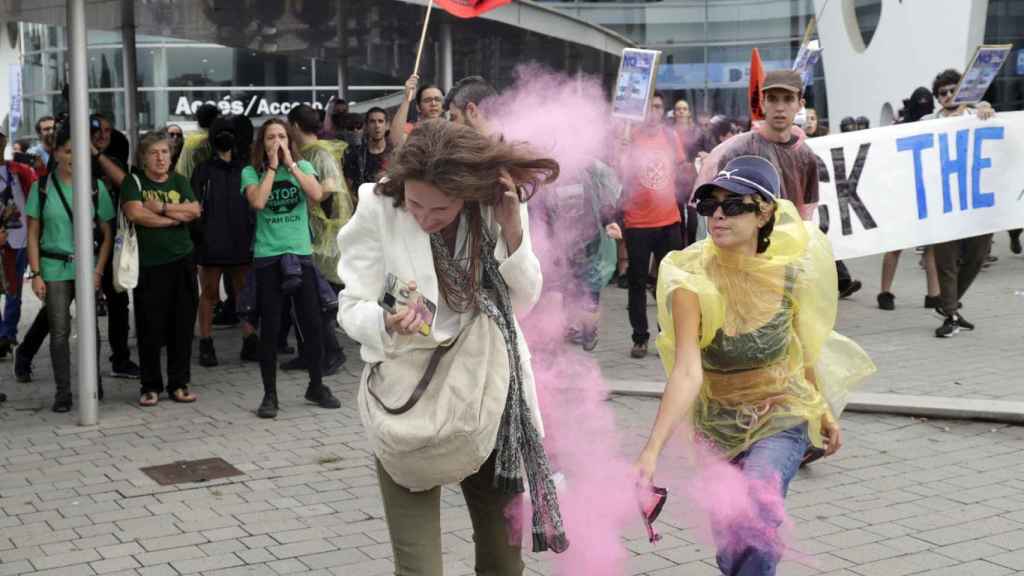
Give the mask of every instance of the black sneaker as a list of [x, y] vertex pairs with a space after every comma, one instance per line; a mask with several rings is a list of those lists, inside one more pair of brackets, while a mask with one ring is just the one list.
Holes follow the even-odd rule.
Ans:
[[254, 333], [243, 338], [243, 343], [240, 355], [241, 360], [245, 362], [260, 362], [260, 341], [258, 336]]
[[137, 364], [130, 360], [123, 361], [125, 362], [112, 365], [111, 376], [116, 378], [133, 379], [140, 379], [140, 369]]
[[935, 336], [939, 338], [951, 338], [960, 332], [960, 326], [957, 320], [956, 314], [946, 317], [943, 323], [935, 332]]
[[621, 289], [628, 289], [629, 285], [628, 276], [625, 274], [623, 274], [618, 277], [617, 282], [617, 287]]
[[971, 331], [975, 330], [975, 325], [964, 318], [958, 312], [956, 315], [956, 319], [959, 326], [962, 330]]
[[310, 386], [305, 393], [306, 400], [326, 409], [336, 409], [341, 407], [341, 403], [333, 394], [330, 389], [322, 385], [317, 388]]
[[890, 292], [880, 292], [877, 297], [878, 307], [882, 310], [891, 311], [895, 309], [894, 300], [894, 295]]
[[51, 410], [56, 413], [65, 413], [70, 411], [73, 405], [73, 402], [70, 393], [63, 395], [58, 395], [55, 399], [54, 403]]
[[648, 343], [635, 343], [632, 348], [630, 354], [632, 358], [640, 359], [646, 357], [648, 353]]
[[924, 308], [928, 309], [932, 309], [941, 308], [942, 305], [940, 296], [934, 296], [926, 295], [924, 301]]
[[260, 405], [257, 410], [257, 417], [265, 419], [276, 418], [279, 408], [276, 394], [265, 394], [265, 395]]
[[346, 361], [345, 353], [341, 350], [338, 350], [337, 354], [332, 355], [329, 358], [325, 359], [322, 371], [322, 376], [332, 376], [336, 374]]
[[308, 366], [303, 357], [300, 355], [280, 364], [280, 369], [283, 371], [290, 371], [307, 370]]
[[6, 402], [7, 398], [7, 395], [3, 393], [0, 393], [0, 403]]
[[862, 288], [862, 283], [858, 280], [851, 280], [845, 287], [839, 291], [839, 298], [843, 299], [848, 297], [852, 295], [858, 291]]
[[199, 364], [204, 367], [213, 367], [218, 365], [218, 361], [213, 343], [212, 337], [208, 337], [199, 339]]
[[1010, 249], [1013, 254], [1018, 255], [1022, 253], [1021, 233], [1019, 232], [1015, 234], [1011, 233], [1010, 238]]
[[284, 343], [278, 344], [277, 352], [281, 355], [290, 355], [295, 354], [296, 350], [295, 347], [291, 346], [286, 342]]
[[20, 383], [28, 383], [32, 382], [32, 367], [31, 362], [23, 357], [16, 349], [14, 356], [14, 372], [15, 380]]

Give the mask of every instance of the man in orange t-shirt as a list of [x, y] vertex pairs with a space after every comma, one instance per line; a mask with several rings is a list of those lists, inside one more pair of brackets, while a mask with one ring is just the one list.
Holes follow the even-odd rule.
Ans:
[[663, 124], [664, 100], [660, 95], [654, 95], [644, 123], [633, 131], [631, 137], [626, 139], [619, 160], [619, 168], [625, 185], [621, 207], [624, 224], [624, 238], [629, 262], [628, 277], [629, 285], [628, 306], [630, 322], [633, 330], [631, 357], [642, 358], [646, 356], [649, 338], [646, 291], [651, 258], [653, 254], [655, 270], [667, 252], [682, 249], [681, 219], [676, 196], [677, 175], [687, 160], [682, 144], [674, 131]]

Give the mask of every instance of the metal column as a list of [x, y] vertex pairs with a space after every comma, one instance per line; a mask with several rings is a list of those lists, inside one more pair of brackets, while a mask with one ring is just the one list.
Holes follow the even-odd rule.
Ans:
[[450, 91], [454, 83], [453, 76], [453, 49], [451, 24], [448, 18], [446, 18], [440, 22], [441, 80], [442, 87], [445, 93]]
[[98, 419], [97, 376], [97, 350], [93, 254], [93, 221], [91, 195], [91, 157], [89, 119], [89, 90], [87, 70], [87, 47], [86, 0], [66, 0], [68, 33], [68, 53], [70, 57], [70, 115], [73, 157], [73, 196], [76, 279], [77, 363], [79, 423], [84, 426], [96, 425]]
[[[337, 94], [338, 98], [346, 98], [346, 89], [347, 55], [348, 49], [346, 35], [347, 12], [345, 2], [339, 3], [336, 25], [336, 33], [338, 45], [338, 49], [336, 65], [337, 79]], [[325, 113], [330, 114], [330, 109]], [[316, 85], [315, 78], [314, 85]]]
[[136, 150], [138, 142], [138, 101], [137, 78], [136, 49], [136, 33], [134, 0], [121, 0], [122, 8], [122, 25], [121, 29], [122, 41], [125, 115], [125, 132], [130, 144], [129, 166], [134, 163]]

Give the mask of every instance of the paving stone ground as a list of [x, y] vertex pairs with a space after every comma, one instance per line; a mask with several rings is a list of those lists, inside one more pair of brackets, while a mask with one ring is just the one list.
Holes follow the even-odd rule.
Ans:
[[[53, 390], [46, 349], [35, 362], [36, 383], [13, 385], [9, 360], [1, 363], [2, 389], [12, 398], [0, 407], [0, 575], [37, 574], [170, 576], [192, 574], [224, 576], [304, 574], [369, 575], [392, 573], [391, 552], [372, 463], [353, 402], [360, 366], [354, 359], [329, 383], [344, 404], [341, 410], [327, 411], [303, 403], [304, 377], [281, 372], [282, 411], [277, 421], [258, 420], [253, 413], [261, 395], [258, 369], [236, 361], [241, 340], [233, 330], [220, 328], [215, 336], [223, 365], [211, 370], [193, 366], [193, 385], [201, 400], [192, 406], [163, 401], [152, 410], [137, 407], [137, 382], [107, 379], [100, 426], [79, 428], [74, 414], [49, 413]], [[887, 576], [998, 576], [1024, 572], [1024, 427], [849, 414], [842, 417], [846, 445], [838, 455], [800, 471], [786, 504], [795, 524], [794, 550], [779, 571], [780, 575]], [[1002, 260], [985, 273], [965, 301], [964, 315], [979, 324], [978, 332], [940, 341], [930, 336], [938, 320], [918, 307], [924, 280], [909, 251], [897, 281], [899, 310], [887, 314], [874, 308], [878, 259], [855, 260], [850, 266], [869, 286], [841, 309], [840, 328], [870, 351], [881, 369], [866, 389], [1024, 400], [1020, 330], [1024, 324], [1023, 259], [1006, 255], [1004, 234], [996, 245]], [[638, 525], [623, 536], [628, 555], [624, 575], [715, 575], [713, 551], [688, 522], [690, 504], [676, 495], [658, 524], [665, 539], [652, 547]], [[629, 360], [624, 290], [606, 290], [604, 332], [597, 354], [606, 377], [663, 380], [658, 360]], [[468, 516], [458, 491], [446, 488], [442, 502], [446, 575], [472, 574], [473, 544]], [[160, 487], [138, 470], [144, 466], [219, 456], [245, 472], [243, 476], [197, 484]], [[654, 399], [615, 398], [609, 401], [623, 436], [622, 452], [637, 453], [658, 408]], [[554, 574], [551, 557], [528, 555], [529, 574]], [[684, 463], [666, 460], [658, 474], [683, 474]], [[27, 291], [25, 326], [37, 305]]]

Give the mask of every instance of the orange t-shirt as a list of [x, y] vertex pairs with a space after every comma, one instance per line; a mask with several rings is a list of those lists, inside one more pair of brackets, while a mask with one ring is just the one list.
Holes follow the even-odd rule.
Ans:
[[627, 154], [624, 166], [627, 184], [626, 197], [623, 207], [626, 228], [658, 228], [680, 222], [681, 218], [677, 202], [676, 189], [677, 174], [680, 164], [685, 161], [685, 152], [677, 135], [672, 130], [659, 128], [652, 134], [641, 128], [633, 132], [633, 142]]

